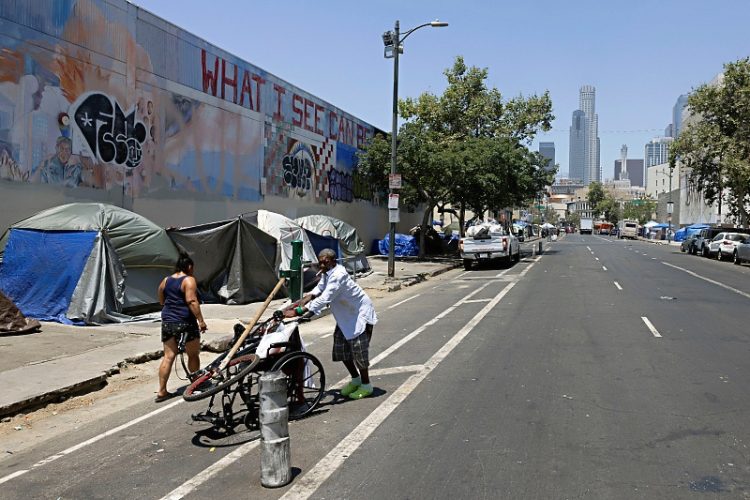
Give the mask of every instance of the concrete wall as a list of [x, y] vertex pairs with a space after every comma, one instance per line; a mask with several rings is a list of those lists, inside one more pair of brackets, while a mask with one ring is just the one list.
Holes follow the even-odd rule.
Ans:
[[[0, 2], [0, 230], [38, 211], [58, 204], [81, 201], [105, 201], [140, 213], [163, 226], [185, 226], [229, 217], [263, 208], [293, 217], [315, 213], [334, 215], [354, 225], [367, 242], [387, 232], [387, 212], [378, 195], [358, 177], [356, 152], [376, 131], [373, 126], [283, 80], [123, 0], [43, 0], [32, 2]], [[402, 214], [401, 232], [418, 223], [418, 214]]]

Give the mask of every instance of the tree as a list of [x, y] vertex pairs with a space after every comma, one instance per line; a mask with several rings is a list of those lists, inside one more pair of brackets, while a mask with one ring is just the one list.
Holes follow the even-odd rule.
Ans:
[[725, 189], [729, 191], [727, 198], [731, 213], [745, 226], [748, 221], [747, 205], [750, 199], [750, 123], [750, 58], [745, 58], [725, 65], [722, 81], [715, 85], [701, 85], [688, 96], [688, 106], [697, 118], [686, 125], [670, 150], [670, 163], [674, 166], [678, 160], [688, 169], [688, 181], [702, 194], [709, 204], [718, 201], [720, 212]]
[[602, 207], [600, 206], [603, 201], [605, 197], [605, 193], [602, 184], [598, 182], [594, 181], [589, 184], [587, 199], [590, 205], [593, 213], [595, 217], [599, 215], [602, 211]]
[[[407, 98], [399, 102], [399, 112], [405, 122], [399, 129], [397, 158], [398, 170], [402, 176], [401, 204], [410, 207], [423, 206], [423, 225], [429, 228], [433, 209], [449, 203], [458, 208], [460, 227], [463, 235], [465, 212], [468, 208], [479, 214], [489, 209], [497, 210], [519, 203], [536, 195], [546, 183], [551, 183], [555, 174], [544, 170], [540, 155], [529, 151], [528, 146], [538, 130], [549, 130], [553, 119], [551, 99], [546, 91], [542, 96], [518, 97], [505, 101], [497, 89], [488, 89], [485, 83], [488, 73], [487, 68], [468, 67], [460, 55], [445, 73], [449, 85], [440, 97], [426, 91], [415, 99]], [[360, 156], [359, 172], [375, 186], [385, 190], [390, 165], [389, 138], [375, 137]], [[420, 256], [424, 251], [424, 241], [420, 237]]]
[[625, 203], [622, 214], [623, 219], [636, 220], [642, 225], [649, 221], [656, 208], [656, 201], [650, 198], [643, 198], [630, 201]]
[[621, 217], [621, 210], [619, 201], [611, 194], [607, 193], [602, 201], [598, 205], [599, 210], [603, 215], [605, 220], [616, 225], [619, 221]]

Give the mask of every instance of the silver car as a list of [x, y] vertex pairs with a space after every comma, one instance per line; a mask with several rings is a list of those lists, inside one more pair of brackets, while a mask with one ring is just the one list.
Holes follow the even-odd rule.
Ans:
[[731, 232], [723, 232], [718, 234], [717, 234], [709, 244], [708, 250], [709, 256], [717, 255], [716, 256], [718, 260], [722, 260], [726, 257], [730, 257], [734, 255], [736, 249], [740, 242], [744, 241], [749, 236], [746, 234]]
[[750, 262], [750, 235], [745, 235], [747, 238], [737, 244], [733, 256], [733, 260], [735, 264], [740, 265], [744, 262]]

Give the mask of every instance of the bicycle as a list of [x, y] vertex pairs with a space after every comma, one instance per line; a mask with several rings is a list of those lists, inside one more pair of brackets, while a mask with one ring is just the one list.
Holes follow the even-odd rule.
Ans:
[[[208, 365], [194, 375], [192, 381], [183, 394], [185, 401], [193, 402], [211, 397], [206, 411], [192, 415], [193, 421], [205, 421], [232, 434], [240, 421], [249, 429], [259, 426], [259, 378], [265, 371], [282, 371], [287, 377], [287, 398], [290, 420], [299, 419], [312, 413], [322, 399], [325, 389], [325, 373], [321, 362], [313, 355], [305, 351], [298, 325], [310, 318], [298, 318], [284, 321], [282, 311], [276, 311], [270, 318], [254, 326], [248, 335], [243, 336], [239, 333], [244, 330], [243, 325], [235, 325], [235, 354], [229, 351], [220, 355]], [[287, 340], [280, 342], [263, 342], [265, 336], [270, 336], [278, 333]], [[237, 401], [245, 408], [236, 408]], [[223, 370], [219, 369], [224, 362], [227, 367]], [[220, 402], [220, 409], [213, 408]]]

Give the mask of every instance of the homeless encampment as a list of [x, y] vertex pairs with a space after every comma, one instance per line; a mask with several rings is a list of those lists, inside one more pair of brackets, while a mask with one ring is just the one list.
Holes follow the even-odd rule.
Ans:
[[167, 233], [180, 250], [185, 252], [195, 261], [195, 275], [202, 301], [217, 302], [231, 304], [243, 304], [264, 300], [277, 283], [278, 277], [275, 267], [277, 256], [277, 240], [243, 218], [239, 217], [234, 219], [175, 229], [168, 229]]
[[365, 245], [358, 235], [356, 229], [349, 224], [339, 219], [325, 215], [309, 215], [294, 220], [303, 228], [319, 235], [332, 237], [338, 240], [339, 244], [338, 255], [349, 272], [360, 272], [369, 270], [370, 267], [365, 254]]
[[18, 308], [7, 296], [0, 292], [0, 335], [9, 333], [14, 334], [30, 333], [39, 330], [41, 326], [38, 320], [26, 318]]
[[160, 280], [172, 272], [179, 253], [164, 230], [142, 216], [119, 207], [97, 203], [74, 203], [48, 209], [12, 225], [0, 240], [0, 290], [10, 297], [27, 317], [70, 324], [133, 321], [134, 315], [159, 310], [157, 291]]

